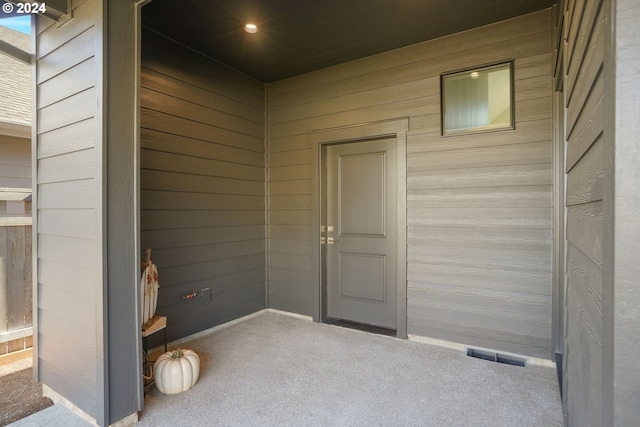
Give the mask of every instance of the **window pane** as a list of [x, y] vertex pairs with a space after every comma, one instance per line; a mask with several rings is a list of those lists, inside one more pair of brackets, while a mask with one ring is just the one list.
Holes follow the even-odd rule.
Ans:
[[511, 63], [494, 66], [442, 76], [443, 102], [443, 134], [498, 129], [513, 128], [512, 113]]

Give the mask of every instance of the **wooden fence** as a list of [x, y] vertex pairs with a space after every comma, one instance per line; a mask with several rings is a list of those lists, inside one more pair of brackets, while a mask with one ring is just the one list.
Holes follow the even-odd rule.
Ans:
[[[32, 346], [32, 247], [31, 202], [25, 202], [25, 216], [3, 216], [4, 206], [0, 206], [0, 355], [24, 349]], [[0, 205], [4, 205], [5, 201], [0, 201]]]

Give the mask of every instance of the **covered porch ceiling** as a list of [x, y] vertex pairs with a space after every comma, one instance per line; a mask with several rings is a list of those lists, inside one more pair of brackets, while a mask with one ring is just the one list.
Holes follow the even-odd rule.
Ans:
[[[318, 1], [294, 0], [183, 0], [178, 3], [168, 0], [154, 0], [143, 8], [142, 23], [146, 27], [259, 80], [268, 83], [360, 58], [500, 21], [546, 8], [553, 4], [556, 0], [326, 0]], [[259, 30], [254, 34], [245, 33], [243, 26], [250, 22], [256, 24]]]

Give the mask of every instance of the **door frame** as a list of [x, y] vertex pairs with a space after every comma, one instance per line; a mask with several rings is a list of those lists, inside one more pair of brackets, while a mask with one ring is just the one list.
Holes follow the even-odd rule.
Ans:
[[313, 170], [312, 179], [312, 187], [315, 193], [312, 201], [313, 219], [314, 264], [316, 280], [313, 295], [314, 321], [320, 322], [324, 319], [326, 298], [323, 285], [325, 281], [323, 247], [321, 240], [322, 213], [325, 207], [322, 198], [324, 194], [323, 190], [324, 174], [322, 170], [322, 150], [324, 146], [344, 143], [361, 142], [384, 138], [390, 138], [396, 140], [397, 206], [397, 262], [396, 273], [397, 305], [396, 310], [397, 322], [396, 337], [403, 339], [407, 339], [407, 226], [406, 189], [406, 151], [407, 133], [409, 129], [408, 117], [350, 126], [314, 130], [308, 134], [309, 142], [313, 156], [312, 163]]

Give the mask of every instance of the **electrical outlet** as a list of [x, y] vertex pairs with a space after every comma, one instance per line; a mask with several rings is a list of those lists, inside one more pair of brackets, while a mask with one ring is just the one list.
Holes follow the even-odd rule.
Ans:
[[212, 295], [211, 288], [202, 288], [200, 292], [200, 300], [201, 304], [205, 305], [206, 304], [210, 304], [212, 301]]

